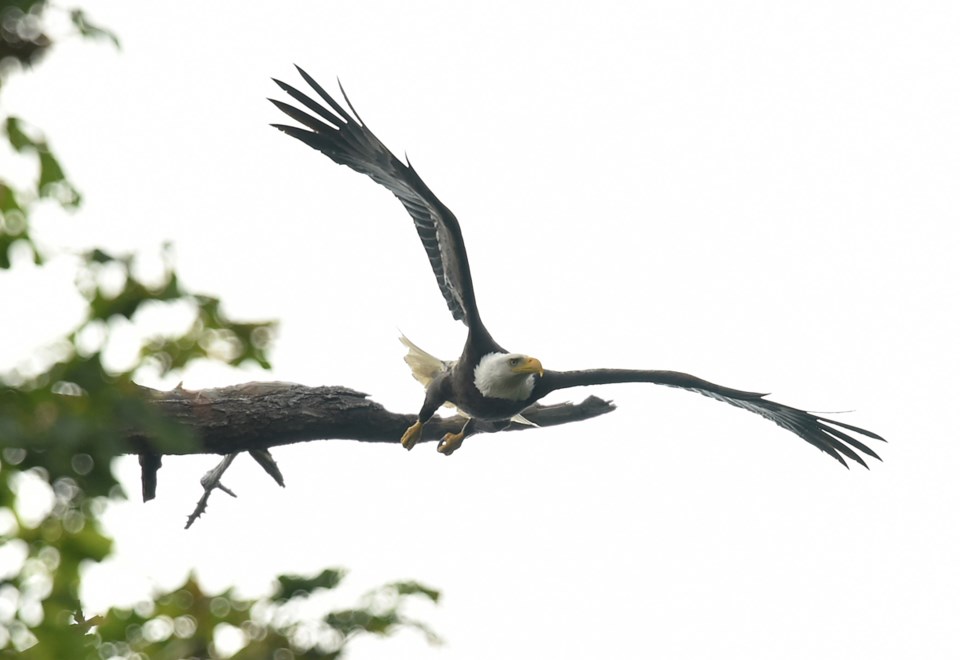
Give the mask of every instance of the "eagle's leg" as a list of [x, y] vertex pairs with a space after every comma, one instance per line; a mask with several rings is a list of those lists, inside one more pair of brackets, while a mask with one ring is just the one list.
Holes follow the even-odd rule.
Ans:
[[407, 428], [401, 438], [401, 443], [404, 448], [410, 450], [421, 438], [423, 423], [417, 420], [414, 424]]
[[439, 378], [433, 381], [427, 389], [425, 400], [414, 424], [406, 430], [401, 438], [401, 443], [404, 448], [409, 450], [420, 441], [424, 424], [428, 421], [446, 400], [445, 383]]
[[460, 447], [466, 437], [474, 432], [475, 420], [470, 417], [458, 433], [446, 433], [441, 440], [438, 446], [437, 451], [446, 455], [450, 455]]

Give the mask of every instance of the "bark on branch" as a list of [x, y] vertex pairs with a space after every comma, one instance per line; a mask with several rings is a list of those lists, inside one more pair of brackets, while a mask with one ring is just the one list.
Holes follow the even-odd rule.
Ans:
[[[229, 387], [190, 391], [179, 388], [166, 392], [147, 390], [150, 402], [158, 407], [165, 416], [193, 430], [200, 443], [175, 453], [206, 453], [227, 454], [245, 451], [258, 450], [305, 441], [339, 439], [366, 442], [398, 443], [403, 433], [415, 420], [415, 415], [390, 412], [363, 393], [341, 386], [312, 387], [286, 382], [253, 382]], [[536, 426], [544, 427], [580, 421], [610, 412], [616, 407], [610, 402], [591, 396], [581, 402], [530, 406], [522, 415]], [[438, 441], [445, 433], [459, 431], [465, 421], [462, 416], [435, 417], [424, 428], [422, 441]], [[506, 430], [522, 430], [535, 427], [512, 423]], [[482, 423], [477, 426], [482, 433], [493, 430], [491, 426]]]
[[[286, 382], [253, 382], [234, 386], [191, 391], [179, 388], [170, 391], [144, 390], [148, 401], [166, 417], [191, 430], [197, 442], [166, 451], [155, 448], [148, 437], [131, 437], [141, 463], [143, 497], [145, 501], [155, 497], [157, 472], [161, 465], [161, 455], [207, 453], [229, 456], [249, 451], [261, 466], [282, 486], [282, 477], [269, 452], [269, 448], [300, 442], [335, 439], [398, 444], [403, 433], [415, 420], [415, 415], [392, 413], [363, 393], [341, 386], [312, 387]], [[523, 412], [523, 416], [537, 427], [512, 423], [506, 430], [515, 431], [582, 421], [615, 410], [613, 403], [590, 395], [580, 403], [536, 404]], [[438, 441], [446, 432], [458, 432], [466, 420], [459, 415], [448, 417], [435, 416], [424, 428], [422, 442]], [[223, 487], [219, 480], [228, 464], [226, 460], [219, 472], [211, 471], [204, 482], [205, 495], [187, 526], [200, 515], [212, 490]], [[492, 426], [481, 422], [477, 428], [482, 432], [493, 431]]]

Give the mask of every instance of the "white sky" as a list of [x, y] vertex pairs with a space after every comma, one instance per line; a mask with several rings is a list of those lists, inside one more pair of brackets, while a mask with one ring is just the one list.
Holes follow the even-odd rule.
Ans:
[[[443, 590], [441, 607], [417, 610], [448, 642], [431, 649], [416, 635], [358, 644], [354, 658], [612, 657], [865, 658], [948, 657], [960, 648], [959, 442], [952, 418], [957, 398], [960, 175], [960, 7], [950, 2], [336, 3], [195, 3], [179, 14], [168, 3], [86, 2], [92, 18], [120, 33], [124, 51], [78, 42], [60, 47], [36, 73], [12, 80], [2, 95], [7, 108], [43, 127], [87, 200], [75, 218], [48, 217], [38, 227], [51, 245], [155, 251], [161, 241], [174, 240], [179, 271], [189, 287], [221, 295], [233, 316], [281, 320], [272, 374], [196, 369], [185, 377], [188, 388], [265, 378], [352, 386], [397, 411], [416, 412], [423, 396], [403, 364], [397, 329], [442, 357], [457, 356], [466, 330], [449, 318], [409, 219], [389, 193], [267, 126], [283, 117], [264, 98], [280, 94], [270, 76], [298, 84], [294, 61], [330, 87], [339, 75], [364, 120], [399, 156], [406, 152], [428, 184], [462, 221], [484, 319], [501, 344], [539, 357], [548, 368], [620, 366], [680, 369], [732, 387], [773, 392], [778, 401], [822, 411], [854, 410], [840, 419], [885, 434], [884, 462], [848, 471], [770, 422], [691, 394], [644, 385], [594, 389], [620, 406], [611, 416], [563, 428], [473, 438], [451, 459], [431, 450], [324, 441], [275, 451], [289, 486], [281, 491], [248, 459], [238, 460], [225, 479], [241, 499], [216, 498], [194, 530], [180, 529], [215, 458], [166, 459], [157, 502], [116, 505], [107, 518], [119, 555], [89, 575], [89, 608], [136, 600], [154, 585], [171, 587], [192, 565], [212, 590], [235, 584], [254, 594], [275, 574], [342, 565], [352, 570], [345, 598], [384, 581], [412, 577]], [[6, 317], [2, 364], [21, 360], [32, 342], [62, 331], [69, 317], [40, 279], [23, 271], [0, 275]], [[140, 492], [135, 459], [118, 463], [131, 495]]]

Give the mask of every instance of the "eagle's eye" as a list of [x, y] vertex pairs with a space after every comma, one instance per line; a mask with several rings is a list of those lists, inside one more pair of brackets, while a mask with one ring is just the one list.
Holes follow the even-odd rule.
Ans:
[[515, 357], [516, 358], [512, 358], [508, 361], [511, 367], [515, 367], [519, 365], [520, 361], [520, 359]]

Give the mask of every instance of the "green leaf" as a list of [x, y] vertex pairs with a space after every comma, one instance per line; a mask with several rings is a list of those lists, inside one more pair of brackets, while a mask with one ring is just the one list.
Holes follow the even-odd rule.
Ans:
[[[0, 180], [0, 213], [5, 214], [12, 212], [24, 213], [24, 208], [20, 205], [16, 191], [4, 182]], [[5, 229], [9, 232], [9, 227]]]
[[388, 585], [396, 590], [398, 594], [402, 596], [411, 595], [422, 595], [426, 597], [434, 603], [438, 602], [441, 594], [438, 590], [427, 587], [417, 582], [411, 581], [394, 582]]
[[101, 264], [108, 263], [118, 260], [115, 257], [104, 251], [98, 248], [85, 254], [84, 258], [89, 262]]
[[5, 270], [10, 268], [11, 264], [9, 254], [10, 248], [13, 243], [13, 238], [6, 235], [7, 234], [0, 233], [0, 270]]
[[312, 577], [307, 577], [287, 575], [278, 576], [279, 590], [271, 599], [275, 602], [282, 603], [294, 597], [308, 595], [316, 590], [325, 589], [332, 589], [339, 585], [346, 573], [344, 569], [327, 569]]
[[63, 550], [74, 556], [78, 556], [90, 561], [99, 562], [106, 558], [112, 550], [113, 540], [107, 537], [98, 530], [95, 525], [88, 523], [79, 532], [68, 534], [62, 541]]
[[22, 153], [29, 150], [35, 151], [42, 147], [44, 143], [35, 141], [28, 136], [23, 130], [21, 126], [21, 119], [12, 116], [6, 118], [5, 126], [5, 130], [11, 145], [17, 152]]
[[52, 184], [59, 183], [65, 180], [65, 176], [63, 170], [58, 161], [48, 150], [39, 150], [40, 174], [38, 185], [43, 195], [43, 189]]
[[79, 9], [73, 9], [70, 13], [70, 17], [73, 24], [81, 35], [88, 38], [95, 39], [100, 39], [110, 41], [118, 50], [121, 46], [118, 36], [114, 32], [94, 24], [90, 21], [83, 10]]

